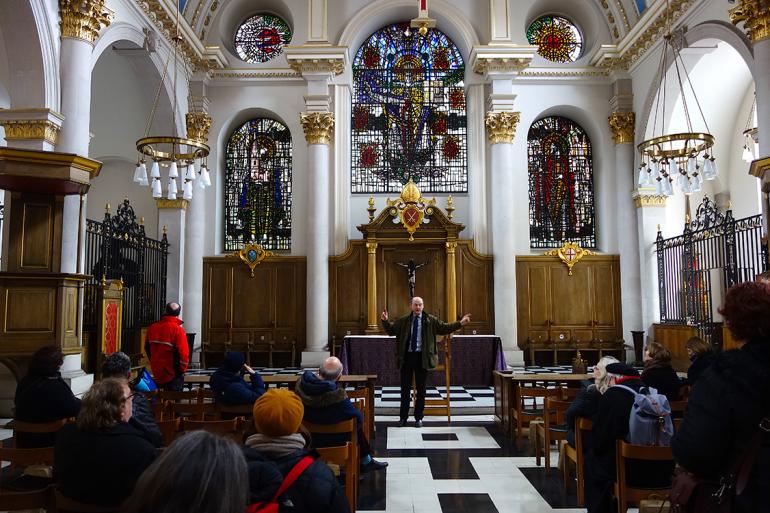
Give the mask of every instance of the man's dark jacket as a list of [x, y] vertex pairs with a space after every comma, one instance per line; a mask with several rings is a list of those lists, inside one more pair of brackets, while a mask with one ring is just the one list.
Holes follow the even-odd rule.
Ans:
[[709, 368], [715, 359], [715, 354], [711, 351], [698, 355], [691, 359], [691, 363], [687, 371], [687, 384], [692, 385], [698, 380], [705, 370]]
[[[252, 499], [255, 495], [265, 497], [266, 493], [253, 489], [261, 485], [271, 489], [275, 486], [276, 479], [271, 470], [265, 466], [265, 462], [272, 462], [280, 472], [282, 480], [299, 461], [306, 455], [310, 454], [317, 459], [303, 473], [286, 493], [282, 495], [281, 503], [291, 502], [293, 509], [281, 507], [281, 511], [293, 511], [305, 513], [349, 513], [350, 509], [344, 492], [326, 463], [319, 459], [317, 453], [311, 453], [305, 450], [301, 450], [285, 456], [271, 460], [257, 450], [253, 449], [244, 451], [249, 469], [249, 476]], [[260, 459], [255, 460], [255, 453]]]
[[[715, 356], [713, 363], [701, 376], [693, 387], [683, 422], [672, 440], [672, 450], [679, 465], [705, 479], [718, 479], [740, 455], [744, 454], [763, 416], [770, 415], [770, 340], [749, 341], [741, 349], [726, 351]], [[739, 497], [734, 511], [770, 511], [770, 433], [764, 433], [762, 443], [755, 456], [754, 464], [745, 493]]]
[[226, 405], [235, 405], [252, 404], [261, 396], [265, 393], [265, 385], [259, 373], [250, 374], [250, 383], [245, 382], [242, 371], [233, 372], [220, 368], [212, 376], [210, 382], [210, 387], [215, 393], [215, 401]]
[[[444, 335], [454, 332], [462, 327], [461, 322], [445, 323], [424, 311], [422, 311], [422, 365], [424, 369], [429, 370], [434, 369], [438, 363], [438, 357], [436, 345], [436, 335]], [[396, 354], [397, 364], [399, 368], [403, 365], [404, 355], [410, 342], [413, 318], [411, 313], [392, 322], [381, 320], [384, 329], [390, 336], [396, 336]]]
[[70, 424], [60, 429], [55, 446], [54, 481], [59, 485], [64, 495], [77, 501], [106, 506], [118, 506], [131, 494], [138, 479], [143, 472], [156, 458], [156, 449], [140, 432], [126, 422], [120, 422], [106, 431], [92, 432], [79, 431], [76, 424]]
[[129, 424], [141, 432], [146, 439], [156, 447], [160, 447], [163, 443], [161, 431], [156, 422], [151, 407], [147, 398], [143, 395], [134, 391], [134, 395], [132, 403], [132, 415], [129, 420]]
[[[27, 422], [47, 422], [67, 418], [76, 417], [80, 410], [81, 400], [74, 396], [71, 389], [61, 377], [60, 372], [47, 376], [34, 374], [29, 374], [20, 381], [15, 394], [15, 409], [14, 418]], [[50, 447], [54, 445], [56, 434], [40, 433], [20, 433], [17, 438], [17, 442], [20, 447]]]
[[[354, 418], [357, 420], [357, 428], [361, 429], [363, 425], [363, 414], [355, 407], [347, 396], [343, 387], [338, 387], [337, 383], [321, 379], [312, 371], [306, 370], [298, 381], [295, 391], [302, 401], [304, 406], [304, 420], [317, 424], [333, 424]], [[313, 447], [326, 447], [343, 444], [348, 438], [343, 434], [313, 434]]]

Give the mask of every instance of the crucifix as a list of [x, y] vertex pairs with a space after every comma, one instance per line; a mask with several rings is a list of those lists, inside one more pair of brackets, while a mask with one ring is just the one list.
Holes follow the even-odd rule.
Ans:
[[410, 259], [408, 263], [396, 262], [396, 266], [397, 265], [406, 269], [407, 271], [407, 279], [409, 291], [409, 299], [415, 297], [416, 270], [428, 264], [428, 262], [424, 262], [419, 264], [415, 264], [414, 260]]

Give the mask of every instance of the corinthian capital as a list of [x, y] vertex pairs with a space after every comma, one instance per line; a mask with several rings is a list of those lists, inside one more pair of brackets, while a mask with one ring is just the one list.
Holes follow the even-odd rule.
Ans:
[[730, 21], [736, 25], [743, 22], [747, 37], [754, 43], [765, 40], [770, 39], [770, 0], [739, 0], [738, 4], [729, 10]]
[[209, 132], [212, 122], [212, 118], [207, 113], [199, 111], [189, 112], [186, 115], [186, 121], [187, 137], [204, 143], [207, 143]]
[[520, 118], [520, 112], [515, 112], [504, 111], [500, 112], [487, 112], [485, 122], [489, 139], [492, 144], [505, 143], [511, 143], [515, 135], [518, 122]]
[[334, 118], [333, 114], [326, 112], [314, 112], [310, 113], [302, 113], [300, 119], [306, 138], [307, 144], [322, 144], [326, 145], [330, 144], [331, 136], [333, 132], [334, 122]]
[[613, 112], [608, 118], [608, 123], [613, 135], [614, 144], [633, 143], [635, 130], [635, 112]]
[[105, 6], [105, 0], [59, 0], [61, 36], [63, 38], [73, 38], [80, 39], [93, 44], [96, 39], [102, 27], [108, 27], [113, 17], [112, 11]]

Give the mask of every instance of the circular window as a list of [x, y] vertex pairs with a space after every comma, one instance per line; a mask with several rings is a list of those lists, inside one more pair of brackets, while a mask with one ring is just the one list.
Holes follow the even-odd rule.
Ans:
[[537, 18], [527, 29], [527, 37], [530, 44], [538, 46], [538, 53], [544, 58], [554, 62], [573, 62], [581, 55], [583, 43], [581, 35], [576, 26], [566, 19], [561, 17], [548, 15]]
[[244, 61], [252, 63], [261, 63], [266, 62], [281, 54], [283, 47], [291, 41], [292, 35], [292, 30], [284, 20], [274, 15], [266, 14], [259, 14], [247, 19], [238, 29], [235, 35], [234, 46], [239, 57]]

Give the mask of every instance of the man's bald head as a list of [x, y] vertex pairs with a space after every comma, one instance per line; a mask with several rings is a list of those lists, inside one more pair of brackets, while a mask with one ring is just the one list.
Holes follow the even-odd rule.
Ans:
[[326, 359], [320, 367], [319, 370], [319, 376], [323, 379], [329, 381], [337, 381], [342, 373], [343, 367], [341, 361], [336, 357], [333, 356]]
[[412, 298], [411, 303], [411, 309], [414, 314], [418, 316], [422, 313], [423, 307], [423, 299], [420, 297], [416, 296]]
[[166, 307], [165, 311], [166, 315], [177, 317], [180, 315], [181, 309], [181, 305], [175, 302], [171, 302], [166, 305]]

